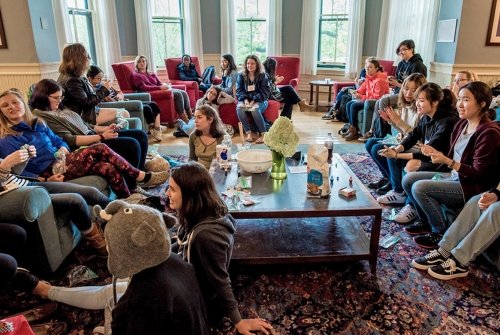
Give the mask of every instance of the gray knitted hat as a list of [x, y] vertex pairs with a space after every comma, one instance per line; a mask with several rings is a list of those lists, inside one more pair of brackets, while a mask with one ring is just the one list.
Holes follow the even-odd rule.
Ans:
[[[170, 239], [162, 213], [157, 210], [146, 206], [129, 204], [120, 200], [112, 201], [103, 211], [99, 206], [94, 206], [94, 213], [98, 215], [108, 222], [105, 228], [104, 234], [106, 239], [109, 254], [108, 259], [108, 268], [112, 275], [119, 278], [129, 277], [146, 269], [158, 265], [167, 260], [170, 254]], [[169, 221], [176, 219], [172, 217], [168, 217]]]

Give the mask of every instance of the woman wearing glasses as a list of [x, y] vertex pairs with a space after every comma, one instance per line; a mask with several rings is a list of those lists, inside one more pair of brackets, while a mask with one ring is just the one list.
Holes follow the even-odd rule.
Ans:
[[452, 89], [451, 89], [455, 96], [458, 96], [458, 93], [461, 88], [471, 82], [476, 80], [474, 74], [471, 72], [466, 70], [462, 70], [457, 72], [453, 81]]

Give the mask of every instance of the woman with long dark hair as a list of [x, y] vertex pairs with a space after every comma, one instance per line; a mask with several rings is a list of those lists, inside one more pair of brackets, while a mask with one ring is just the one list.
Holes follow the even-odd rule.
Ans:
[[220, 71], [222, 79], [221, 86], [222, 90], [226, 93], [234, 97], [236, 96], [236, 84], [238, 73], [236, 64], [232, 55], [230, 54], [226, 54], [221, 57]]

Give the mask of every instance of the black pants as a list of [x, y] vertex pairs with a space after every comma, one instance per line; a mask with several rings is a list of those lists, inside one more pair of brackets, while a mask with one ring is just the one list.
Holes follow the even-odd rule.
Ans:
[[17, 263], [16, 259], [24, 247], [26, 240], [26, 231], [21, 227], [15, 224], [8, 224], [0, 223], [0, 289], [1, 289], [10, 284], [16, 273], [17, 267]]
[[284, 106], [279, 116], [283, 116], [288, 118], [291, 119], [293, 105], [296, 104], [302, 100], [300, 98], [294, 89], [291, 85], [287, 85], [279, 88], [283, 98], [282, 102], [284, 103]]
[[152, 124], [154, 123], [157, 116], [158, 115], [159, 115], [161, 111], [159, 107], [156, 103], [157, 102], [149, 101], [147, 102], [142, 102], [143, 104], [143, 110], [144, 118], [148, 124]]
[[143, 171], [148, 147], [148, 139], [147, 135], [143, 130], [135, 129], [128, 130], [123, 130], [118, 132], [118, 138], [108, 139], [101, 141], [104, 143], [114, 151], [125, 159], [133, 166]]

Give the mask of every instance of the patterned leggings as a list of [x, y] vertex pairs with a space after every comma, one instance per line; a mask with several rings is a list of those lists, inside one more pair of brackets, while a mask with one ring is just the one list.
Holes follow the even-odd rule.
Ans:
[[[97, 175], [101, 176], [107, 180], [115, 194], [120, 198], [129, 197], [130, 191], [123, 176], [134, 180], [138, 177], [140, 170], [132, 166], [124, 159], [103, 143], [89, 146], [83, 149], [77, 150], [66, 155], [66, 171], [64, 175], [64, 180], [69, 180], [89, 175]], [[44, 177], [52, 176], [51, 167], [41, 175]]]

